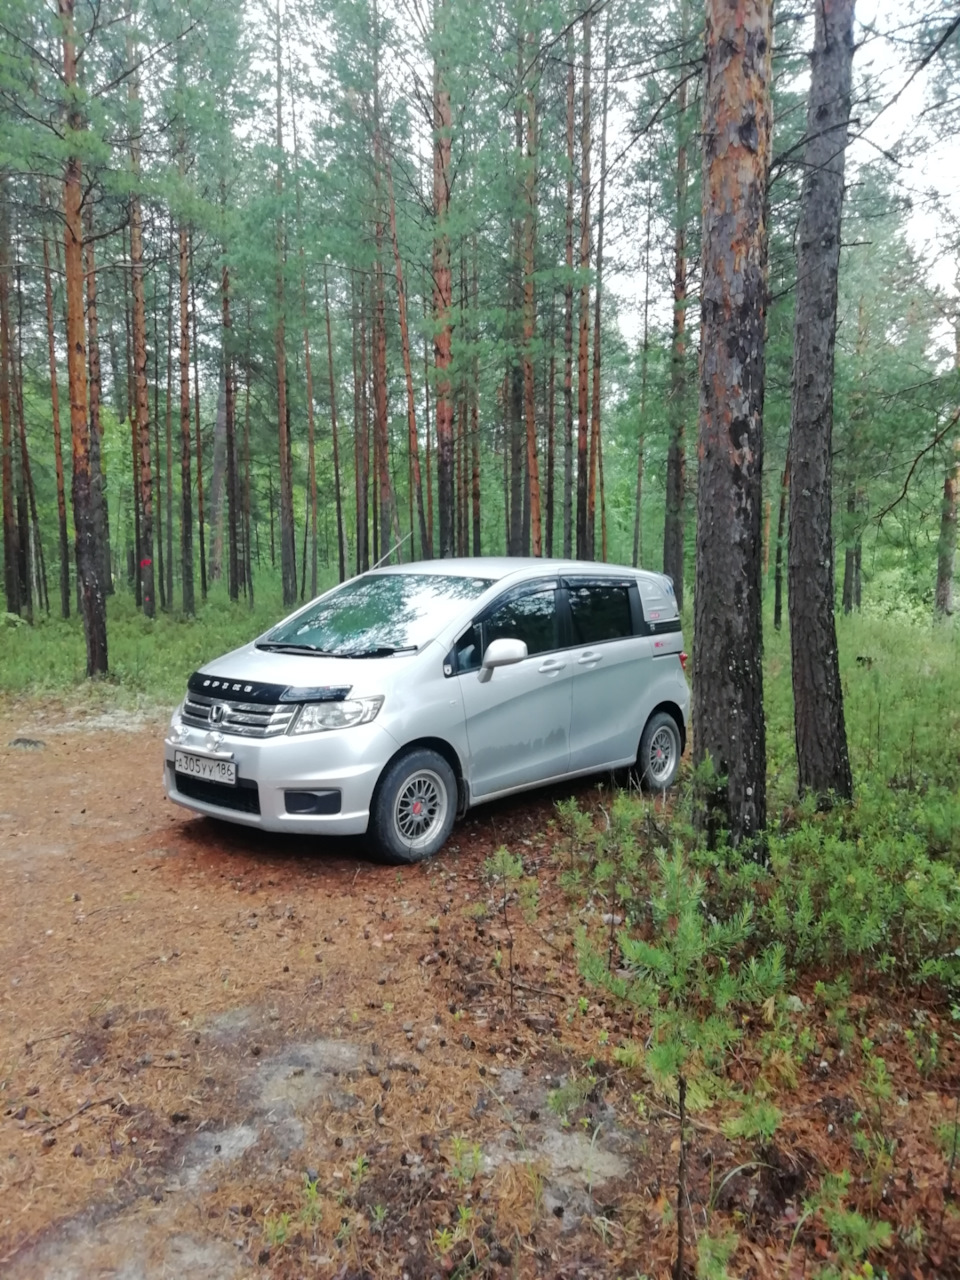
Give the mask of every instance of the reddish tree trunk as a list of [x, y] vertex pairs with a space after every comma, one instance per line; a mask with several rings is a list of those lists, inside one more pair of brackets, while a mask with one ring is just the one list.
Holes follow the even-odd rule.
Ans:
[[[447, 221], [449, 212], [452, 114], [450, 94], [438, 54], [434, 69], [433, 102], [433, 190], [435, 225], [433, 248], [433, 277], [434, 349], [436, 377], [437, 497], [439, 511], [439, 553], [444, 558], [454, 555], [454, 409], [449, 371], [452, 357], [451, 309], [452, 285]], [[438, 25], [437, 38], [443, 40], [447, 0], [438, 0], [436, 10]]]
[[45, 225], [43, 231], [43, 268], [51, 394], [51, 403], [57, 499], [59, 536], [61, 613], [64, 618], [70, 617], [70, 596], [71, 592], [68, 536], [59, 401], [55, 337], [53, 295], [51, 277], [49, 248]]
[[563, 442], [564, 464], [563, 495], [563, 556], [569, 559], [573, 549], [573, 304], [574, 285], [573, 270], [575, 99], [574, 32], [572, 24], [568, 30], [566, 50], [568, 64], [566, 102], [567, 179], [565, 210], [564, 342], [564, 378], [563, 389], [564, 411], [564, 435]]
[[[91, 483], [84, 314], [81, 203], [81, 163], [78, 156], [69, 156], [66, 162], [64, 180], [65, 264], [67, 308], [67, 350], [73, 470], [73, 503], [76, 538], [77, 571], [86, 645], [88, 676], [106, 674], [108, 663], [105, 596], [99, 578], [100, 549], [96, 546], [96, 528]], [[73, 0], [57, 0], [62, 25], [64, 80], [73, 103], [68, 119], [74, 135], [84, 129], [85, 124], [74, 96], [77, 74], [73, 27]]]
[[[147, 375], [147, 354], [142, 235], [142, 215], [138, 188], [140, 177], [140, 134], [135, 131], [130, 144], [131, 167], [134, 190], [129, 199], [131, 278], [132, 284], [132, 336], [135, 420], [139, 471], [141, 521], [139, 571], [143, 612], [152, 619], [157, 611], [155, 598], [153, 476], [151, 454], [150, 421]], [[129, 80], [129, 97], [133, 114], [137, 116], [139, 99], [138, 76], [134, 71]], [[137, 55], [132, 45], [128, 47], [128, 65], [134, 66]]]
[[[198, 326], [195, 283], [191, 283], [191, 301], [193, 348], [194, 392], [194, 405], [197, 475], [197, 511], [201, 580], [201, 599], [206, 602], [207, 594], [207, 575], [203, 467], [201, 412], [200, 407]], [[193, 241], [190, 237], [190, 271], [191, 281], [196, 281], [193, 266]]]
[[590, 556], [590, 541], [588, 531], [588, 480], [589, 380], [590, 261], [591, 254], [590, 194], [591, 190], [590, 165], [591, 141], [591, 12], [588, 8], [583, 17], [583, 74], [581, 124], [581, 205], [580, 268], [583, 278], [580, 295], [578, 366], [577, 504], [576, 554], [579, 559]]
[[426, 518], [422, 484], [416, 416], [405, 286], [398, 240], [394, 190], [390, 165], [387, 159], [386, 168], [389, 202], [389, 221], [397, 284], [398, 309], [404, 370], [407, 396], [408, 444], [412, 486], [411, 503], [415, 495], [419, 524], [422, 556], [427, 559], [432, 558], [432, 541]]
[[[596, 281], [594, 307], [594, 335], [590, 446], [590, 468], [588, 492], [587, 525], [588, 557], [593, 559], [595, 555], [595, 524], [597, 473], [600, 462], [601, 403], [601, 313], [606, 170], [606, 143], [608, 104], [609, 55], [609, 20], [605, 48], [602, 95], [600, 174], [597, 219]], [[602, 559], [607, 560], [604, 535]]]
[[[342, 504], [339, 447], [331, 321], [326, 263], [324, 269], [324, 297], [330, 400], [336, 517], [337, 529], [339, 579], [342, 583], [346, 576], [345, 557], [346, 552]], [[315, 493], [314, 495], [314, 514], [316, 510]]]
[[695, 763], [715, 770], [703, 817], [711, 838], [725, 825], [734, 844], [757, 838], [766, 822], [766, 761], [762, 674], [761, 580], [762, 436], [766, 279], [766, 232], [764, 213], [772, 135], [771, 82], [772, 17], [770, 0], [707, 0], [703, 124], [703, 221], [697, 557], [694, 634], [702, 639], [694, 648], [693, 737]]

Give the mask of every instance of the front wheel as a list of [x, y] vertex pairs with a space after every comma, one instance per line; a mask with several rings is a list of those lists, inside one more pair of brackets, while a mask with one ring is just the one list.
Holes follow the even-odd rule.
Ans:
[[371, 811], [369, 833], [373, 844], [379, 853], [391, 862], [412, 863], [432, 857], [443, 846], [453, 827], [457, 805], [457, 781], [450, 764], [436, 752], [424, 748], [410, 751], [388, 766], [379, 783]]
[[681, 755], [681, 737], [676, 721], [668, 712], [659, 712], [652, 716], [645, 727], [641, 739], [636, 768], [642, 787], [652, 791], [664, 791], [673, 784], [678, 774]]

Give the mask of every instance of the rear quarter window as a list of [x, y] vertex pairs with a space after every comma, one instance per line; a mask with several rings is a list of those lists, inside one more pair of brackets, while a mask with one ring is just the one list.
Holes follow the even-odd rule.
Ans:
[[615, 584], [581, 584], [570, 586], [568, 592], [574, 645], [593, 644], [630, 637], [634, 634], [628, 586]]

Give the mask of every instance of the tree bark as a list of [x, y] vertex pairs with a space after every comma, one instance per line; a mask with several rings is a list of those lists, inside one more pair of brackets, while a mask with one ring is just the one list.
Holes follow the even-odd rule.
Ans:
[[51, 394], [51, 403], [58, 516], [60, 571], [61, 616], [69, 619], [71, 590], [69, 547], [60, 416], [53, 301], [48, 238], [44, 224], [43, 233], [43, 268]]
[[[686, 68], [681, 64], [677, 101], [677, 122], [678, 138], [676, 184], [676, 210], [671, 358], [670, 429], [667, 457], [663, 559], [663, 571], [673, 580], [678, 606], [682, 609], [684, 590], [685, 423], [684, 419], [687, 285], [687, 185], [688, 163], [686, 121], [687, 97]], [[685, 57], [688, 31], [688, 0], [680, 0], [682, 57]]]
[[193, 518], [191, 456], [190, 357], [188, 253], [188, 232], [185, 224], [181, 220], [178, 235], [179, 362], [180, 389], [181, 521], [181, 553], [182, 607], [185, 615], [192, 616], [195, 612], [195, 593], [193, 551]]
[[13, 444], [13, 426], [10, 384], [11, 361], [9, 315], [9, 220], [7, 204], [5, 175], [0, 174], [0, 467], [2, 471], [2, 506], [4, 545], [4, 586], [7, 612], [19, 615], [21, 611], [20, 580], [19, 570], [20, 540], [14, 489]]
[[[587, 522], [588, 557], [593, 560], [595, 549], [595, 523], [598, 463], [602, 467], [600, 458], [601, 414], [601, 321], [603, 250], [606, 174], [606, 146], [608, 103], [609, 57], [609, 18], [608, 14], [605, 42], [601, 118], [601, 139], [600, 174], [597, 215], [596, 278], [594, 305], [594, 337], [590, 443], [590, 468], [588, 489]], [[604, 522], [602, 520], [602, 559], [606, 560]]]
[[280, 540], [283, 605], [289, 609], [297, 599], [291, 459], [288, 430], [284, 283], [285, 261], [285, 235], [282, 205], [283, 189], [282, 78], [282, 41], [280, 0], [277, 0], [276, 13], [276, 177], [275, 184], [278, 207], [276, 238], [276, 294], [275, 350], [278, 404], [278, 429], [280, 500]]
[[642, 559], [642, 504], [644, 457], [645, 416], [649, 355], [650, 260], [652, 213], [652, 188], [648, 187], [644, 259], [644, 293], [643, 332], [641, 352], [641, 382], [638, 431], [637, 460], [632, 566], [638, 567]]
[[576, 554], [579, 559], [587, 558], [591, 552], [588, 534], [588, 479], [589, 381], [590, 258], [591, 253], [590, 196], [591, 189], [590, 166], [591, 138], [590, 108], [591, 84], [591, 11], [586, 9], [583, 19], [583, 75], [581, 121], [581, 199], [579, 264], [582, 277], [580, 297], [578, 363], [577, 503], [576, 522]]
[[[142, 605], [145, 616], [153, 619], [156, 611], [154, 562], [154, 519], [149, 400], [147, 378], [147, 353], [141, 206], [138, 188], [140, 179], [139, 92], [138, 74], [133, 70], [129, 80], [129, 99], [132, 113], [130, 152], [132, 178], [134, 189], [129, 198], [131, 278], [132, 284], [132, 340], [135, 417], [140, 489], [140, 536], [139, 571]], [[137, 53], [132, 41], [128, 46], [127, 61], [131, 68], [136, 65]]]
[[239, 501], [237, 471], [236, 428], [236, 401], [232, 344], [232, 320], [230, 302], [230, 283], [228, 266], [224, 259], [221, 276], [222, 322], [224, 373], [224, 398], [226, 449], [226, 481], [228, 561], [228, 595], [233, 602], [239, 599], [239, 564], [238, 553], [239, 531]]
[[113, 595], [109, 518], [102, 446], [103, 427], [101, 419], [102, 381], [99, 334], [97, 272], [96, 268], [93, 227], [93, 202], [86, 207], [86, 228], [87, 240], [85, 249], [88, 345], [88, 387], [90, 434], [91, 479], [96, 527], [96, 540], [100, 550], [100, 582], [106, 596]]
[[783, 556], [790, 483], [789, 460], [784, 468], [781, 480], [775, 560], [774, 626], [777, 631], [782, 630], [783, 577]]
[[533, 71], [539, 55], [537, 33], [527, 32], [526, 41], [530, 54], [526, 61], [527, 88], [524, 97], [526, 124], [526, 159], [524, 179], [523, 326], [523, 356], [524, 410], [526, 433], [526, 471], [529, 487], [531, 552], [536, 558], [542, 555], [541, 499], [537, 443], [536, 404], [533, 349], [536, 339], [536, 306], [535, 283], [537, 227], [537, 175], [538, 129], [536, 99], [536, 85]]
[[[934, 611], [936, 620], [951, 616], [954, 610], [954, 578], [957, 543], [958, 513], [958, 497], [960, 493], [960, 435], [953, 442], [953, 457], [948, 462], [945, 469], [938, 548], [937, 574]], [[955, 367], [960, 371], [960, 321], [956, 322]]]
[[[326, 262], [323, 271], [325, 316], [327, 347], [330, 401], [335, 500], [337, 531], [339, 581], [344, 581], [346, 576], [345, 556], [346, 552], [342, 502], [338, 429], [330, 310], [327, 271]], [[314, 493], [314, 512], [316, 506]]]
[[[201, 581], [201, 598], [205, 603], [207, 596], [207, 572], [203, 472], [202, 434], [200, 400], [198, 327], [195, 284], [191, 283], [191, 300], [193, 351], [194, 389], [194, 405], [197, 471], [197, 512]], [[193, 240], [190, 236], [190, 258], [189, 262], [191, 281], [195, 281], [193, 258]]]
[[[67, 313], [67, 350], [73, 470], [72, 494], [76, 537], [77, 572], [86, 646], [88, 676], [106, 674], [108, 666], [105, 596], [99, 579], [100, 551], [96, 544], [96, 528], [91, 481], [83, 286], [81, 191], [82, 169], [80, 158], [74, 155], [67, 158], [64, 174], [65, 266]], [[73, 135], [86, 128], [75, 94], [77, 73], [73, 20], [74, 0], [58, 0], [58, 11], [62, 22], [64, 79], [72, 104], [68, 119]]]
[[825, 0], [816, 8], [816, 29], [808, 110], [799, 232], [792, 405], [789, 450], [791, 478], [789, 514], [788, 575], [795, 732], [800, 793], [812, 792], [824, 803], [832, 796], [846, 801], [852, 794], [852, 779], [847, 746], [834, 614], [834, 563], [832, 529], [832, 467], [833, 383], [844, 166], [850, 110], [855, 0]]
[[762, 687], [761, 537], [766, 255], [765, 198], [771, 151], [771, 61], [772, 17], [770, 0], [707, 0], [703, 124], [703, 220], [698, 502], [693, 697], [694, 763], [710, 762], [715, 773], [702, 817], [712, 841], [724, 825], [735, 845], [758, 837], [766, 823], [766, 761]]
[[407, 396], [408, 444], [412, 485], [414, 492], [411, 496], [411, 502], [415, 496], [419, 525], [422, 558], [432, 559], [432, 539], [427, 523], [422, 484], [411, 355], [405, 284], [398, 240], [395, 198], [390, 162], [387, 158], [386, 165], [389, 205], [389, 222], [395, 269], [402, 354]]
[[[451, 309], [452, 299], [452, 283], [447, 225], [449, 212], [452, 114], [450, 93], [446, 84], [442, 49], [437, 52], [433, 76], [433, 195], [435, 226], [432, 255], [433, 263], [434, 360], [436, 377], [435, 417], [437, 446], [437, 492], [440, 558], [454, 556], [454, 409], [449, 371], [452, 357]], [[441, 42], [445, 39], [445, 22], [448, 0], [438, 0], [435, 11], [437, 18], [436, 38]]]
[[570, 558], [573, 548], [573, 295], [573, 245], [575, 158], [574, 154], [575, 130], [575, 48], [573, 24], [567, 31], [566, 52], [567, 63], [566, 110], [567, 176], [565, 208], [564, 338], [564, 381], [563, 386], [564, 420], [563, 455], [564, 460], [562, 514], [563, 528], [562, 535], [563, 557]]

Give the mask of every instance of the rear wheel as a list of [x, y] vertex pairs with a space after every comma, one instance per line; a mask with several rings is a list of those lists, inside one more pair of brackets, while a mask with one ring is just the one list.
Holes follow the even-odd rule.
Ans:
[[452, 830], [457, 810], [457, 781], [451, 766], [440, 754], [426, 748], [409, 751], [388, 766], [379, 783], [370, 815], [369, 835], [378, 852], [391, 862], [412, 863], [429, 858], [440, 850]]
[[680, 732], [675, 719], [668, 712], [659, 712], [651, 717], [644, 729], [639, 750], [636, 768], [643, 788], [653, 791], [664, 791], [676, 781], [682, 752]]

